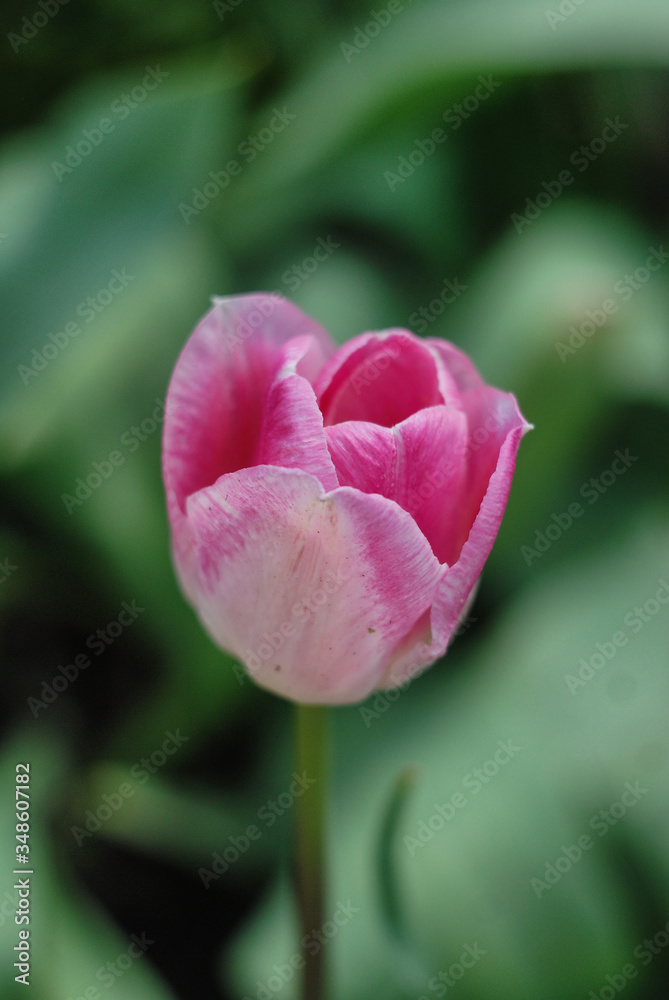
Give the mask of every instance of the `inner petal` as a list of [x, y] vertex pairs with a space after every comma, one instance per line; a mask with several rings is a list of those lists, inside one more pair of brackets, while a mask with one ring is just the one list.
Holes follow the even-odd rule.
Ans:
[[363, 421], [388, 428], [395, 426], [419, 410], [442, 403], [436, 363], [429, 349], [420, 341], [407, 332], [400, 331], [367, 338], [360, 348], [347, 356], [322, 393], [320, 401], [325, 427], [347, 421]]
[[262, 425], [253, 465], [271, 465], [302, 470], [316, 476], [326, 492], [337, 487], [337, 478], [327, 447], [321, 414], [312, 385], [307, 376], [318, 368], [320, 357], [313, 336], [295, 337], [283, 347], [264, 402]]
[[397, 452], [395, 439], [391, 430], [374, 424], [360, 421], [348, 421], [325, 428], [328, 449], [336, 471], [339, 485], [353, 487], [365, 493], [378, 493], [390, 499], [395, 499], [397, 475]]
[[430, 544], [434, 553], [442, 564], [451, 564], [456, 558], [462, 543], [460, 536], [458, 511], [465, 472], [467, 433], [466, 417], [461, 411], [441, 405], [420, 411], [391, 429], [359, 421], [350, 421], [329, 426], [325, 430], [328, 446], [340, 485], [353, 487], [367, 493], [378, 493], [394, 501], [411, 514]]

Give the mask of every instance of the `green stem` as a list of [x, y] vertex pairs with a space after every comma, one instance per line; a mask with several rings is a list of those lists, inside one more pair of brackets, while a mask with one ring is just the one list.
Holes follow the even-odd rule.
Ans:
[[[296, 765], [298, 773], [306, 772], [307, 777], [315, 781], [296, 802], [296, 866], [297, 894], [301, 929], [300, 940], [323, 927], [325, 892], [325, 811], [327, 795], [328, 751], [328, 709], [322, 706], [298, 705], [296, 707]], [[325, 983], [324, 950], [321, 946], [314, 955], [304, 950], [303, 985], [303, 1000], [325, 1000]]]

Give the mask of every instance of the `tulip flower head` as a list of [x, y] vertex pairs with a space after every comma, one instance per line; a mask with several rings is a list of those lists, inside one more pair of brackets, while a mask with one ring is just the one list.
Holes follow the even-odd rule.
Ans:
[[422, 339], [401, 328], [362, 334], [336, 349], [323, 327], [279, 295], [256, 294], [217, 299], [191, 335], [174, 369], [167, 396], [163, 446], [163, 467], [175, 568], [183, 590], [214, 642], [238, 658], [261, 686], [304, 704], [353, 703], [379, 688], [397, 686], [442, 656], [467, 606], [498, 531], [508, 497], [520, 439], [529, 428], [513, 396], [485, 384], [467, 356], [451, 344], [436, 338]]

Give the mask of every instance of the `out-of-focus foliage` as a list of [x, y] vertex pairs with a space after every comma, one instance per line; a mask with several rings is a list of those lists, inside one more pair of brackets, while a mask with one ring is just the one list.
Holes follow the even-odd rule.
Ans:
[[[105, 996], [134, 999], [296, 996], [296, 978], [276, 986], [298, 948], [290, 884], [291, 809], [272, 809], [291, 782], [290, 706], [257, 689], [208, 641], [178, 590], [171, 568], [159, 463], [162, 404], [175, 356], [212, 295], [278, 288], [342, 340], [368, 329], [399, 326], [450, 339], [468, 351], [489, 381], [515, 393], [535, 429], [523, 442], [508, 511], [469, 617], [445, 660], [398, 695], [335, 711], [328, 915], [348, 913], [327, 947], [335, 998], [403, 1000], [439, 994], [467, 946], [478, 957], [452, 991], [464, 999], [579, 998], [624, 984], [626, 997], [663, 997], [669, 966], [669, 771], [667, 642], [669, 635], [668, 401], [669, 6], [656, 0], [563, 2], [398, 0], [371, 8], [355, 0], [339, 4], [98, 0], [88, 4], [47, 1], [5, 7], [0, 97], [7, 126], [0, 152], [0, 477], [0, 635], [3, 658], [3, 815], [0, 849], [0, 980], [2, 996], [22, 995], [15, 982], [14, 766], [31, 762], [32, 996], [39, 1000]], [[131, 935], [153, 942], [134, 958]], [[125, 604], [135, 609], [130, 625], [116, 625]], [[498, 741], [518, 747], [504, 764]], [[243, 839], [251, 823], [262, 831], [257, 842]]]

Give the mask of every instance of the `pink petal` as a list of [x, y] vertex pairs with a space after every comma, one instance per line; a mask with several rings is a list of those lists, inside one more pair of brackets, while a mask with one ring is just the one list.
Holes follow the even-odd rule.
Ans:
[[395, 330], [391, 331], [363, 333], [347, 341], [336, 349], [335, 354], [330, 357], [319, 374], [314, 385], [315, 392], [319, 400], [329, 387], [334, 377], [347, 360], [364, 346], [384, 339], [389, 333], [405, 333], [405, 331]]
[[397, 488], [397, 462], [396, 443], [391, 429], [362, 421], [346, 421], [325, 428], [327, 445], [335, 467], [339, 485], [358, 489], [365, 493], [375, 493], [394, 500]]
[[340, 483], [370, 493], [379, 493], [397, 503], [412, 515], [441, 563], [452, 562], [463, 544], [453, 533], [461, 503], [461, 488], [465, 472], [465, 452], [467, 440], [467, 422], [463, 412], [442, 405], [421, 410], [391, 429], [361, 422], [347, 422], [326, 427], [327, 440]]
[[220, 475], [252, 464], [259, 437], [262, 406], [270, 377], [279, 360], [281, 347], [295, 337], [310, 334], [315, 341], [321, 367], [333, 349], [328, 336], [322, 328], [285, 299], [267, 294], [215, 299], [215, 305], [199, 324], [187, 342], [174, 370], [168, 393], [165, 432], [165, 476], [168, 488], [173, 491], [182, 509], [186, 497], [203, 486], [212, 484]]
[[530, 427], [517, 411], [519, 420], [508, 432], [501, 446], [495, 467], [472, 528], [455, 565], [446, 572], [439, 588], [432, 615], [433, 633], [447, 642], [461, 617], [469, 594], [479, 577], [497, 536], [508, 500], [520, 440]]
[[379, 687], [394, 687], [443, 654], [460, 620], [466, 613], [468, 603], [499, 530], [508, 498], [520, 440], [530, 427], [521, 415], [514, 397], [488, 387], [468, 393], [471, 419], [485, 411], [485, 402], [491, 403], [490, 393], [494, 395], [489, 428], [497, 427], [488, 431], [488, 439], [479, 445], [478, 458], [472, 456], [470, 460], [470, 482], [480, 484], [491, 461], [493, 462], [473, 524], [455, 564], [444, 569], [430, 618], [430, 631], [425, 627], [422, 638], [417, 630], [414, 645], [404, 642], [397, 648]]
[[407, 331], [387, 331], [382, 334], [366, 334], [354, 339], [344, 350], [340, 349], [323, 370], [315, 386], [326, 426], [345, 421], [365, 421], [390, 428], [417, 411], [443, 402], [435, 358], [420, 340]]
[[411, 513], [430, 543], [433, 551], [442, 564], [451, 563], [459, 550], [453, 530], [462, 501], [462, 485], [465, 472], [465, 452], [467, 440], [466, 418], [461, 411], [444, 406], [422, 410], [395, 428], [398, 452], [398, 481], [404, 484], [404, 490], [398, 494], [398, 502]]
[[378, 683], [391, 653], [431, 605], [442, 570], [412, 518], [389, 500], [342, 487], [324, 495], [319, 482], [307, 473], [266, 466], [247, 469], [220, 478], [216, 484], [188, 498], [188, 520], [196, 551], [195, 583], [196, 607], [205, 626], [218, 643], [242, 659], [259, 684], [290, 699], [306, 703], [349, 703], [363, 699]]
[[484, 383], [476, 368], [467, 355], [451, 343], [439, 338], [427, 338], [425, 342], [439, 359], [441, 366], [449, 373], [450, 377], [456, 384], [458, 390], [463, 391], [483, 387]]
[[327, 445], [323, 425], [323, 419], [311, 384], [298, 371], [309, 371], [314, 341], [310, 336], [292, 340], [281, 351], [282, 363], [268, 390], [264, 408], [261, 433], [253, 465], [273, 465], [305, 471], [315, 476], [325, 490], [333, 489], [339, 484]]
[[269, 381], [279, 359], [282, 346], [292, 338], [308, 334], [313, 338], [312, 357], [309, 363], [313, 377], [334, 349], [325, 331], [288, 301], [276, 295], [257, 294], [215, 299], [215, 304], [198, 325], [185, 345], [174, 370], [168, 390], [163, 438], [163, 469], [177, 570], [186, 592], [191, 595], [188, 577], [192, 563], [188, 527], [183, 521], [186, 499], [192, 493], [215, 482], [220, 475], [252, 464], [260, 435], [263, 402]]
[[458, 528], [462, 546], [468, 536], [485, 494], [491, 477], [498, 465], [500, 449], [513, 429], [521, 428], [523, 434], [530, 428], [520, 412], [515, 396], [490, 386], [482, 386], [462, 393], [461, 399], [468, 423], [467, 471], [463, 486], [463, 501], [459, 514]]

